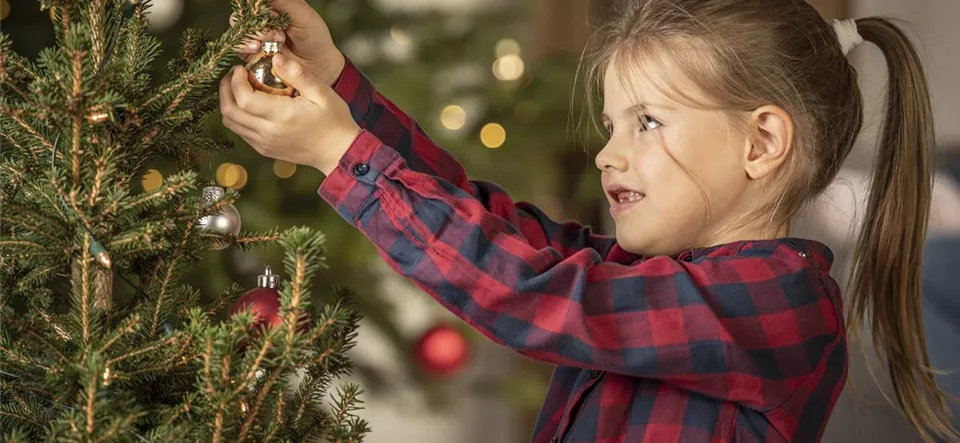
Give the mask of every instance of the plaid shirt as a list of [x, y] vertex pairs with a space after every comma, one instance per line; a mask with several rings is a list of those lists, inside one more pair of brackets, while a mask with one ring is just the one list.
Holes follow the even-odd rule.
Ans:
[[363, 130], [319, 189], [319, 195], [374, 243], [387, 263], [487, 337], [526, 356], [557, 366], [532, 437], [532, 442], [818, 442], [847, 377], [847, 353], [839, 287], [829, 274], [833, 254], [825, 245], [804, 239], [745, 241], [683, 252], [677, 256], [637, 257], [622, 250], [611, 237], [595, 235], [589, 227], [553, 221], [531, 204], [515, 202], [493, 183], [469, 180], [461, 164], [427, 137], [418, 124], [375, 90], [371, 82], [349, 61], [335, 88], [346, 101]]

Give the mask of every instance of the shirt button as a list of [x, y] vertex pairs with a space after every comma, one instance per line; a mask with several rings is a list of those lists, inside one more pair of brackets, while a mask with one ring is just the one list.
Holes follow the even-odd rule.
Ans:
[[600, 371], [596, 370], [591, 370], [589, 374], [590, 378], [594, 379], [599, 377], [601, 373]]
[[354, 166], [353, 171], [355, 175], [360, 176], [367, 174], [369, 171], [369, 167], [366, 163], [361, 163]]
[[810, 253], [811, 252], [807, 249], [803, 249], [799, 251], [798, 250], [798, 254], [801, 258], [806, 259], [809, 257]]

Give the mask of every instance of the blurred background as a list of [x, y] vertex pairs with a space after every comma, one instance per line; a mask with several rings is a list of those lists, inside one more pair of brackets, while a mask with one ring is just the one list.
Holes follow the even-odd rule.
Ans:
[[[308, 0], [328, 22], [341, 48], [378, 86], [381, 91], [419, 121], [428, 134], [457, 156], [474, 178], [494, 181], [507, 188], [516, 199], [533, 201], [556, 219], [575, 219], [612, 233], [592, 154], [600, 147], [589, 120], [580, 121], [580, 103], [575, 75], [581, 49], [614, 0]], [[322, 178], [316, 171], [262, 158], [221, 126], [219, 116], [211, 116], [208, 130], [238, 142], [235, 151], [204, 160], [210, 179], [239, 190], [242, 196], [236, 204], [246, 231], [309, 225], [323, 230], [328, 236], [328, 268], [316, 277], [326, 283], [345, 283], [359, 290], [365, 319], [352, 357], [359, 367], [354, 378], [367, 389], [365, 416], [375, 429], [367, 442], [527, 442], [550, 374], [550, 368], [515, 355], [485, 341], [383, 265], [370, 244], [315, 195]], [[960, 230], [960, 111], [960, 62], [955, 45], [960, 39], [960, 3], [955, 0], [812, 0], [826, 19], [883, 15], [902, 19], [919, 44], [932, 88], [939, 140], [939, 160], [927, 262], [938, 266], [928, 272], [928, 336], [934, 364], [940, 368], [960, 366], [951, 348], [960, 335], [960, 310], [950, 264], [956, 263]], [[876, 49], [866, 44], [853, 53], [868, 108], [865, 131], [836, 184], [811, 206], [796, 225], [794, 235], [822, 240], [833, 248], [838, 260], [833, 274], [844, 285], [873, 157], [886, 78], [885, 61]], [[910, 442], [919, 440], [883, 395], [891, 393], [883, 369], [872, 360], [870, 343], [852, 344], [852, 364], [849, 382], [829, 426], [826, 442]], [[152, 31], [162, 39], [167, 58], [176, 52], [183, 29], [202, 28], [218, 33], [226, 29], [231, 8], [225, 0], [152, 0]], [[211, 252], [191, 277], [191, 283], [213, 295], [233, 281], [251, 287], [266, 263], [279, 269], [280, 251], [229, 249]], [[0, 0], [0, 27], [13, 38], [16, 52], [32, 57], [54, 42], [48, 17], [35, 0]], [[143, 179], [144, 188], [158, 187], [173, 165], [158, 164]], [[156, 59], [157, 76], [162, 78], [167, 59]], [[946, 375], [943, 386], [960, 386], [956, 376]], [[957, 317], [941, 317], [956, 308]]]

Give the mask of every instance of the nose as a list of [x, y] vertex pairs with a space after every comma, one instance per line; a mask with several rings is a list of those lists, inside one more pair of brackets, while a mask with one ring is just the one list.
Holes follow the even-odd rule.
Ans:
[[618, 149], [612, 139], [611, 139], [597, 155], [595, 159], [595, 163], [598, 169], [602, 171], [613, 171], [622, 172], [626, 170], [627, 166], [627, 160], [622, 150]]

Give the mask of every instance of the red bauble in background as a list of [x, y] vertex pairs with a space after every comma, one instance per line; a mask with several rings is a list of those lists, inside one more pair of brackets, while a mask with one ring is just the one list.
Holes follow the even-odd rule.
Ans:
[[258, 287], [246, 292], [230, 309], [228, 313], [232, 316], [249, 309], [255, 317], [257, 325], [273, 327], [279, 326], [282, 322], [280, 312], [279, 276], [272, 274], [269, 265], [263, 275], [258, 276]]
[[469, 358], [469, 346], [463, 334], [457, 329], [448, 325], [437, 325], [426, 331], [415, 344], [415, 356], [417, 362], [423, 370], [434, 376], [448, 376], [454, 374], [464, 367]]

